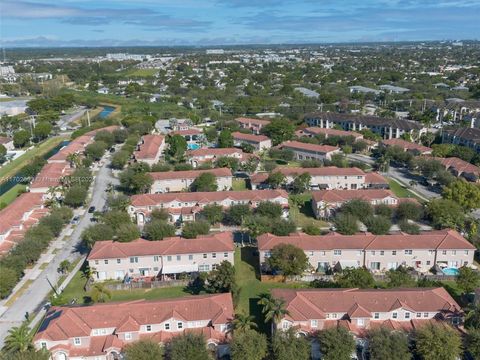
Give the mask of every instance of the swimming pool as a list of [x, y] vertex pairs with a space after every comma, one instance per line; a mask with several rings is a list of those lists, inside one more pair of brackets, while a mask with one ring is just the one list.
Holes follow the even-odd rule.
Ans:
[[459, 274], [459, 270], [456, 268], [446, 268], [442, 269], [442, 271], [445, 275], [456, 276]]
[[187, 146], [189, 150], [195, 150], [200, 148], [200, 145], [199, 145], [195, 143], [189, 143]]

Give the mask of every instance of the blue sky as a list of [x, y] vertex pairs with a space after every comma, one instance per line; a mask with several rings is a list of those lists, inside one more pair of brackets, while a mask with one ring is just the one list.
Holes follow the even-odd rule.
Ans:
[[134, 1], [118, 0], [59, 0], [55, 1], [37, 0], [0, 0], [1, 27], [0, 39], [3, 46], [119, 46], [142, 45], [204, 45], [209, 46], [225, 44], [314, 43], [380, 41], [464, 39], [480, 39], [480, 0], [174, 0], [138, 0]]

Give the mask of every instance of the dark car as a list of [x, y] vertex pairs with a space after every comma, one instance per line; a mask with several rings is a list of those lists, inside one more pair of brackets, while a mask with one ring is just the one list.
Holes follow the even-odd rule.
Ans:
[[94, 213], [96, 209], [95, 206], [91, 206], [90, 208], [89, 206], [88, 213]]

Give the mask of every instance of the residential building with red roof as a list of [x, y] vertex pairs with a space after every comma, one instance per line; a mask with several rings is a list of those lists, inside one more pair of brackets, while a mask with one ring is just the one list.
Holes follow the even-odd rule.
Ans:
[[234, 143], [234, 146], [240, 146], [245, 143], [253, 146], [256, 151], [266, 150], [272, 148], [272, 143], [270, 138], [264, 135], [247, 134], [239, 132], [233, 132], [232, 135]]
[[343, 235], [335, 233], [319, 236], [315, 236], [299, 233], [281, 237], [270, 234], [264, 234], [257, 237], [260, 266], [267, 271], [266, 261], [274, 247], [280, 244], [291, 244], [303, 250], [307, 256], [312, 270], [316, 272], [324, 272], [331, 269], [343, 269], [349, 267], [365, 267], [374, 272], [384, 272], [392, 269], [396, 269], [400, 266], [411, 267], [420, 272], [426, 272], [435, 266], [442, 268], [457, 268], [473, 265], [474, 259], [475, 247], [456, 231], [448, 229], [444, 230], [424, 232], [417, 235], [402, 233], [383, 235], [375, 235], [368, 233], [364, 233], [353, 235]]
[[326, 160], [330, 160], [333, 154], [341, 153], [340, 148], [328, 145], [320, 145], [307, 143], [303, 143], [298, 141], [286, 141], [277, 146], [280, 149], [285, 149], [293, 151], [295, 160], [319, 160], [321, 161]]
[[159, 160], [166, 146], [164, 136], [160, 135], [148, 134], [150, 135], [144, 135], [138, 145], [137, 150], [133, 154], [135, 161], [140, 162], [144, 162], [150, 165], [156, 164]]
[[392, 139], [384, 140], [381, 142], [383, 146], [388, 147], [393, 147], [393, 146], [401, 148], [403, 151], [408, 152], [406, 151], [413, 153], [417, 155], [425, 155], [430, 154], [432, 153], [432, 149], [428, 147], [418, 144], [404, 140], [400, 138], [394, 138]]
[[37, 223], [41, 218], [49, 213], [48, 209], [43, 206], [43, 194], [29, 192], [27, 193], [23, 193], [4, 209], [0, 210], [0, 256], [6, 253], [10, 250], [19, 242], [23, 239], [23, 235], [29, 228]]
[[214, 169], [200, 170], [174, 171], [162, 172], [150, 172], [149, 174], [153, 179], [154, 181], [151, 188], [151, 193], [164, 193], [173, 192], [188, 191], [196, 178], [203, 174], [208, 173], [215, 175], [217, 186], [217, 190], [221, 190], [223, 191], [232, 189], [232, 171], [228, 168], [212, 168]]
[[457, 177], [462, 177], [469, 181], [476, 182], [480, 181], [480, 167], [474, 165], [459, 158], [455, 157], [442, 158], [438, 157], [433, 157], [431, 158], [439, 162], [444, 166], [446, 170], [448, 170]]
[[403, 201], [411, 201], [415, 202], [416, 200], [412, 198], [408, 198], [400, 199], [389, 190], [385, 189], [363, 189], [359, 190], [328, 190], [312, 191], [312, 208], [316, 216], [323, 218], [331, 216], [337, 208], [341, 207], [344, 203], [356, 199], [366, 201], [373, 205], [377, 205], [382, 204], [392, 206], [396, 206]]
[[[342, 168], [330, 166], [329, 167], [307, 168], [283, 167], [279, 167], [273, 170], [273, 172], [280, 172], [285, 176], [287, 189], [291, 185], [295, 177], [302, 174], [307, 173], [311, 176], [310, 186], [312, 190], [324, 189], [328, 190], [337, 189], [342, 189], [346, 190], [351, 189], [378, 188], [388, 188], [388, 182], [378, 173], [374, 176], [369, 176], [370, 173], [366, 173], [362, 170], [358, 168]], [[255, 173], [250, 176], [251, 189], [255, 189], [260, 185], [265, 183], [270, 173], [264, 172], [262, 173]]]
[[189, 163], [195, 168], [202, 164], [209, 162], [214, 163], [220, 158], [225, 157], [229, 157], [238, 159], [241, 163], [245, 162], [253, 156], [255, 156], [251, 154], [245, 153], [240, 149], [236, 148], [201, 148], [199, 149], [187, 151], [186, 157], [187, 157]]
[[183, 137], [187, 142], [188, 143], [195, 143], [204, 137], [202, 131], [199, 130], [194, 128], [189, 128], [191, 129], [173, 131], [169, 133], [170, 136], [177, 135], [179, 135]]
[[227, 261], [234, 265], [234, 251], [233, 236], [231, 232], [222, 232], [208, 235], [200, 235], [194, 239], [187, 239], [179, 237], [166, 238], [161, 241], [151, 241], [139, 239], [127, 243], [111, 241], [97, 241], [90, 252], [87, 258], [90, 268], [95, 268], [95, 281], [132, 279], [163, 280], [176, 279], [179, 275], [203, 272], [214, 270], [222, 261]]
[[357, 132], [341, 130], [330, 128], [312, 127], [308, 127], [302, 130], [297, 134], [301, 137], [302, 136], [314, 137], [316, 135], [324, 135], [325, 139], [332, 136], [337, 137], [354, 137], [356, 141], [363, 139], [363, 135]]
[[148, 221], [151, 212], [155, 209], [164, 209], [169, 215], [170, 222], [177, 222], [194, 221], [198, 213], [202, 210], [204, 206], [214, 204], [219, 205], [226, 209], [235, 204], [247, 204], [254, 208], [261, 202], [268, 201], [280, 204], [284, 209], [284, 216], [288, 216], [288, 195], [286, 191], [282, 190], [254, 190], [250, 191], [229, 191], [207, 192], [172, 193], [154, 194], [147, 194], [133, 195], [128, 210], [129, 214], [136, 219], [137, 224], [142, 225]]
[[49, 196], [51, 194], [47, 194], [51, 188], [55, 188], [61, 185], [61, 182], [64, 177], [72, 174], [74, 170], [68, 162], [55, 162], [51, 163], [47, 163], [31, 182], [29, 186], [30, 192], [37, 193], [42, 193], [46, 195], [44, 196]]
[[180, 298], [147, 301], [143, 300], [79, 306], [52, 307], [47, 313], [33, 340], [34, 346], [38, 349], [46, 348], [54, 360], [68, 360], [95, 359], [110, 360], [123, 358], [121, 354], [124, 347], [129, 344], [142, 339], [150, 339], [161, 344], [167, 344], [173, 337], [187, 333], [199, 333], [205, 337], [209, 348], [219, 350], [225, 344], [228, 337], [229, 322], [233, 319], [234, 313], [232, 299], [230, 293], [192, 296]]
[[252, 131], [252, 133], [259, 135], [263, 127], [271, 123], [270, 122], [269, 120], [259, 119], [240, 117], [241, 118], [236, 118], [235, 121], [239, 124], [240, 128], [244, 129], [248, 129]]
[[365, 337], [367, 330], [383, 327], [393, 330], [411, 331], [428, 324], [459, 324], [463, 316], [462, 309], [443, 287], [437, 288], [383, 289], [275, 289], [271, 291], [273, 297], [285, 301], [287, 313], [276, 325], [277, 330], [284, 331], [292, 327], [300, 334], [306, 335], [314, 334], [320, 330], [335, 327], [343, 327], [357, 337]]

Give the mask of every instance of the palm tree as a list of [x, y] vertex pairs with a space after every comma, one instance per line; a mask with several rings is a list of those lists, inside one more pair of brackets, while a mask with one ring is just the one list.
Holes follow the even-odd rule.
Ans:
[[70, 153], [66, 158], [72, 168], [73, 167], [77, 168], [79, 167], [81, 163], [81, 159], [79, 154], [77, 153]]
[[262, 312], [265, 318], [265, 323], [271, 322], [271, 330], [273, 335], [274, 329], [284, 316], [289, 314], [288, 310], [285, 307], [285, 300], [278, 298], [273, 298], [269, 293], [261, 295], [258, 304], [263, 306]]
[[254, 316], [252, 316], [242, 313], [238, 313], [237, 315], [236, 313], [234, 318], [231, 322], [232, 326], [232, 330], [237, 331], [235, 330], [243, 331], [248, 329], [257, 328], [257, 324], [254, 321]]
[[106, 302], [106, 301], [111, 299], [112, 295], [111, 291], [103, 285], [98, 283], [94, 284], [90, 293], [90, 295], [91, 299], [95, 302]]
[[9, 330], [6, 338], [5, 339], [5, 344], [3, 350], [10, 353], [16, 353], [18, 352], [23, 353], [33, 348], [32, 341], [33, 335], [30, 330], [27, 323], [23, 323], [18, 327], [14, 327]]

